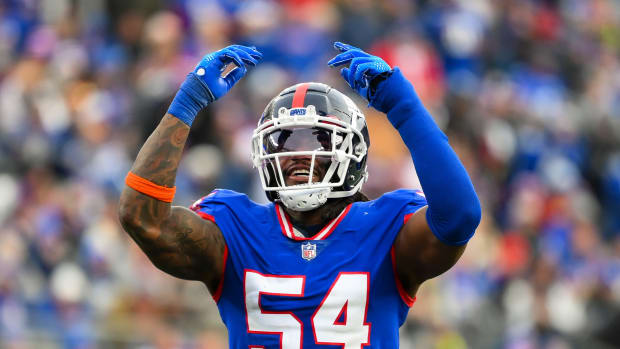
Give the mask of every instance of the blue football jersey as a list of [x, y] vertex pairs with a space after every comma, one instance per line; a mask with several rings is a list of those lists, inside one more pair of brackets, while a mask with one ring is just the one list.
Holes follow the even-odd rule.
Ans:
[[246, 195], [227, 190], [218, 189], [193, 204], [191, 208], [204, 218], [214, 221], [222, 232], [227, 245], [223, 278], [214, 298], [217, 303], [220, 315], [228, 330], [230, 348], [266, 348], [273, 349], [328, 348], [358, 349], [363, 347], [393, 349], [399, 346], [399, 331], [414, 300], [404, 292], [395, 274], [393, 242], [409, 215], [427, 204], [421, 193], [408, 190], [399, 190], [385, 194], [376, 200], [351, 204], [314, 236], [308, 239], [294, 228], [283, 208], [278, 204], [259, 205], [250, 200]]

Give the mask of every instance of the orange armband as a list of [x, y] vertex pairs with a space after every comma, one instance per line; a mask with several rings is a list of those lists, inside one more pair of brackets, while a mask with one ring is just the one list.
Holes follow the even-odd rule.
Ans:
[[135, 190], [141, 193], [161, 201], [171, 203], [173, 200], [176, 191], [176, 187], [168, 188], [170, 187], [161, 186], [154, 183], [131, 172], [128, 172], [125, 181], [126, 185]]

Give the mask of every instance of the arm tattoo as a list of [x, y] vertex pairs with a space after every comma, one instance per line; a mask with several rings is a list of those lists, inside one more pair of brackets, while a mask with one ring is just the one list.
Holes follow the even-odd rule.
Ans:
[[[140, 193], [126, 186], [121, 195], [119, 207], [119, 214], [122, 226], [158, 268], [174, 276], [185, 279], [204, 281], [212, 292], [214, 291], [221, 277], [221, 267], [225, 244], [221, 231], [212, 222], [204, 220], [190, 210], [182, 207], [173, 207], [168, 203], [160, 201]], [[157, 184], [173, 188], [177, 169], [190, 128], [178, 119], [167, 114], [156, 129], [147, 140], [140, 151], [130, 171]]]

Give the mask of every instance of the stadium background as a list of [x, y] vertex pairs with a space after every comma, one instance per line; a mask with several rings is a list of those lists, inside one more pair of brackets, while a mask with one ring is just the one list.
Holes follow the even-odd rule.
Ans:
[[[330, 42], [341, 40], [380, 55], [403, 70], [446, 133], [469, 171], [483, 204], [483, 221], [463, 258], [449, 273], [424, 285], [402, 331], [402, 348], [611, 348], [620, 346], [620, 52], [620, 4], [612, 0], [527, 1], [523, 0], [352, 1], [182, 0], [173, 1], [121, 0], [5, 0], [0, 3], [0, 348], [226, 348], [225, 333], [211, 298], [201, 284], [176, 280], [155, 269], [120, 228], [115, 209], [123, 180], [140, 145], [158, 122], [183, 78], [203, 54], [233, 43], [257, 45], [266, 57], [235, 89], [196, 120], [177, 181], [177, 204], [188, 205], [217, 186], [249, 193], [256, 200], [265, 201], [249, 159], [249, 136], [266, 102], [286, 85], [307, 80], [326, 82], [354, 94], [325, 63], [334, 53]], [[382, 116], [365, 107], [371, 132], [370, 179], [363, 191], [372, 197], [399, 187], [416, 187], [409, 155], [395, 132]]]

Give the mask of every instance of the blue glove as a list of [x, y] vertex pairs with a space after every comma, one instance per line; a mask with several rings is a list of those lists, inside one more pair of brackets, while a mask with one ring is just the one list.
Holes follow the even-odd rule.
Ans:
[[[214, 101], [226, 94], [247, 72], [247, 66], [255, 66], [263, 55], [256, 48], [239, 45], [232, 45], [218, 51], [205, 55], [192, 72], [187, 75], [186, 79], [180, 87], [169, 108], [168, 113], [178, 118], [185, 123], [190, 126], [198, 112]], [[221, 74], [229, 63], [234, 63], [237, 67], [222, 78]]]
[[384, 60], [379, 57], [371, 55], [353, 46], [339, 42], [334, 42], [334, 48], [341, 52], [327, 63], [333, 67], [338, 67], [349, 63], [349, 68], [342, 68], [340, 72], [351, 88], [364, 98], [372, 105], [375, 97], [377, 84], [386, 78], [392, 73], [392, 69]]

